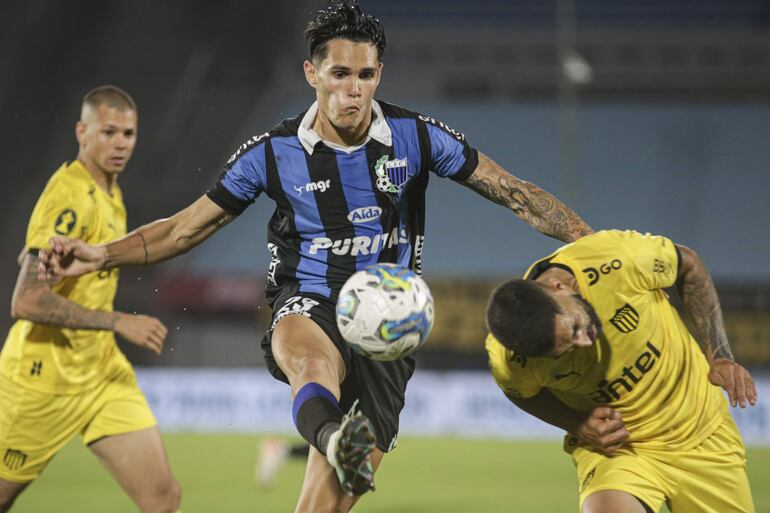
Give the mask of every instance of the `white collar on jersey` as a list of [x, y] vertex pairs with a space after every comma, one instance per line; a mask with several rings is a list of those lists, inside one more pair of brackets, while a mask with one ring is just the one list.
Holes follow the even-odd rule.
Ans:
[[302, 145], [308, 154], [312, 155], [316, 144], [321, 140], [328, 147], [346, 152], [351, 153], [364, 146], [370, 139], [374, 139], [388, 147], [392, 146], [392, 133], [390, 128], [385, 120], [381, 107], [375, 100], [372, 100], [372, 105], [373, 119], [366, 140], [360, 145], [350, 147], [323, 140], [318, 133], [312, 129], [312, 125], [317, 115], [318, 105], [317, 101], [312, 104], [301, 121], [298, 131], [298, 137]]

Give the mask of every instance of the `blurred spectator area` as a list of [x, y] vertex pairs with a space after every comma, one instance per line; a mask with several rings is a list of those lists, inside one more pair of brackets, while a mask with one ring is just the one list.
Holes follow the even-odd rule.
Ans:
[[647, 99], [770, 98], [770, 3], [766, 0], [485, 0], [470, 2], [451, 0], [398, 2], [376, 0], [367, 3], [388, 24], [390, 45], [386, 62], [409, 62], [410, 70], [423, 75], [425, 79], [403, 85], [448, 99], [553, 97], [557, 93], [566, 58], [575, 52], [589, 67], [592, 76], [581, 84], [581, 93], [588, 99], [623, 98]]

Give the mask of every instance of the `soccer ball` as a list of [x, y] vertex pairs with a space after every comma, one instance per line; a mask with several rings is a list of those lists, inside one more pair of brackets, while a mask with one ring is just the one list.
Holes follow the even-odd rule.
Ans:
[[382, 361], [392, 361], [412, 354], [425, 343], [434, 321], [434, 303], [429, 288], [419, 276], [407, 268], [393, 264], [375, 264], [353, 274], [342, 288], [336, 305], [336, 322], [342, 335], [355, 351], [371, 359]]

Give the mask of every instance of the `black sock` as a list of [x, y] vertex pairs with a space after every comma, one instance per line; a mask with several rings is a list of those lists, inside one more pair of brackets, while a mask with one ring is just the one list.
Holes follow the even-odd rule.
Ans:
[[293, 405], [293, 415], [295, 425], [303, 438], [325, 455], [330, 435], [339, 428], [343, 416], [337, 400], [331, 392], [320, 384], [311, 382], [302, 387], [295, 397]]

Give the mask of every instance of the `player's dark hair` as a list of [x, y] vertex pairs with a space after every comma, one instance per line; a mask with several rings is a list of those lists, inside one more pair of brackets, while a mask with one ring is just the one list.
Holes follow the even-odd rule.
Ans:
[[96, 108], [103, 104], [122, 111], [134, 111], [138, 113], [136, 104], [132, 97], [124, 90], [114, 85], [103, 85], [93, 89], [86, 94], [83, 99], [83, 105], [89, 105]]
[[333, 0], [326, 9], [318, 11], [310, 20], [304, 34], [310, 57], [312, 61], [325, 59], [327, 52], [327, 43], [334, 39], [344, 39], [354, 42], [367, 42], [376, 46], [378, 53], [378, 60], [382, 61], [386, 45], [386, 39], [383, 27], [378, 19], [365, 13], [355, 0]]
[[486, 318], [487, 326], [492, 335], [507, 348], [520, 355], [532, 357], [546, 356], [552, 352], [555, 347], [555, 317], [560, 311], [558, 304], [547, 292], [544, 285], [531, 281], [516, 279], [500, 284], [492, 293], [487, 307]]

